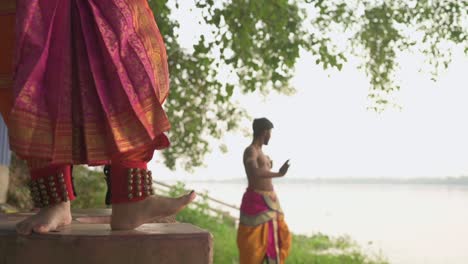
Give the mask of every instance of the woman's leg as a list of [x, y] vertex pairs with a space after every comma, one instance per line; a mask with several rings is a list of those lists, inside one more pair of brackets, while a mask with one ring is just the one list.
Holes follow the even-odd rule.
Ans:
[[71, 223], [70, 202], [75, 199], [75, 194], [73, 189], [72, 176], [72, 165], [49, 165], [46, 161], [36, 160], [28, 160], [28, 164], [30, 171], [31, 179], [30, 184], [31, 196], [34, 202], [34, 207], [39, 208], [39, 212], [17, 224], [17, 231], [21, 234], [29, 234], [33, 232], [41, 233], [45, 233]]
[[111, 227], [115, 230], [124, 230], [133, 229], [145, 223], [151, 222], [155, 218], [173, 215], [180, 211], [192, 201], [196, 196], [195, 192], [193, 191], [186, 195], [176, 198], [163, 197], [154, 195], [152, 184], [153, 173], [147, 167], [147, 163], [152, 157], [154, 150], [150, 150], [121, 156], [112, 160], [112, 164], [110, 170], [110, 176], [112, 211]]

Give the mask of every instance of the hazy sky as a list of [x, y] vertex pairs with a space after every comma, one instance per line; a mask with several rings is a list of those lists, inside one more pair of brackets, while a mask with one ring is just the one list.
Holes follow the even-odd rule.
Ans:
[[[468, 59], [460, 49], [454, 53], [454, 59], [448, 70], [440, 75], [437, 82], [431, 82], [429, 74], [417, 72], [423, 66], [422, 58], [413, 54], [402, 54], [400, 62], [401, 68], [397, 75], [402, 90], [395, 94], [396, 102], [402, 106], [401, 110], [389, 108], [386, 112], [379, 114], [366, 109], [369, 104], [367, 97], [369, 85], [366, 77], [362, 71], [357, 70], [358, 61], [353, 59], [340, 71], [325, 71], [319, 66], [315, 65], [314, 59], [307, 53], [301, 54], [292, 83], [297, 90], [297, 94], [290, 96], [280, 95], [273, 93], [266, 98], [256, 95], [243, 95], [236, 98], [252, 117], [267, 117], [276, 125], [269, 145], [263, 150], [273, 158], [275, 171], [285, 159], [291, 158], [292, 165], [287, 177], [294, 178], [338, 177], [436, 177], [468, 175]], [[181, 169], [174, 173], [169, 171], [153, 160], [150, 166], [156, 171], [159, 179], [194, 179], [198, 180], [239, 178], [244, 176], [242, 164], [242, 151], [251, 142], [251, 138], [245, 138], [240, 132], [226, 135], [223, 140], [230, 150], [226, 155], [217, 150], [217, 144], [213, 144], [213, 153], [207, 156], [206, 161], [207, 167], [196, 170], [194, 174], [188, 174]], [[188, 12], [188, 7], [184, 7], [175, 15], [184, 17], [181, 24], [180, 41], [188, 47], [200, 31], [195, 22], [198, 15]], [[250, 128], [250, 123], [244, 123], [245, 127]]]

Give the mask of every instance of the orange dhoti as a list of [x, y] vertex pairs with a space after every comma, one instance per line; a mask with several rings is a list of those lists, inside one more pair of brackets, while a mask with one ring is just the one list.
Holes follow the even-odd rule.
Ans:
[[240, 220], [237, 237], [237, 243], [239, 250], [240, 260], [240, 264], [251, 264], [270, 263], [283, 264], [289, 253], [291, 245], [291, 235], [284, 219], [284, 215], [277, 199], [276, 195], [273, 191], [269, 192], [247, 189], [242, 201]]

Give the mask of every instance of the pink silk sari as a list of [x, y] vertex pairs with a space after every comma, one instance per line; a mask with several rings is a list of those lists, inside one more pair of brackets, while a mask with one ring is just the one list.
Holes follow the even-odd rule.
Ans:
[[164, 132], [169, 130], [170, 124], [162, 106], [169, 92], [169, 78], [166, 52], [162, 37], [146, 0], [17, 0], [16, 47], [15, 56], [14, 103], [10, 116], [10, 141], [12, 150], [24, 159], [45, 159], [52, 163], [103, 164], [116, 155], [151, 149], [167, 148], [169, 144]]

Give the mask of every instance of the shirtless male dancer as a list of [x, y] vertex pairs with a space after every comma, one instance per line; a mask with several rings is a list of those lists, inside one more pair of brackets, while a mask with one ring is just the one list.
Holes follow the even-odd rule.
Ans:
[[272, 161], [268, 156], [263, 153], [262, 146], [268, 144], [271, 137], [271, 132], [273, 125], [268, 119], [264, 118], [254, 119], [253, 126], [253, 141], [244, 151], [243, 161], [248, 180], [248, 187], [243, 196], [241, 207], [240, 220], [237, 240], [240, 256], [240, 264], [279, 263], [283, 263], [288, 255], [291, 244], [291, 236], [284, 220], [284, 215], [274, 190], [272, 180], [274, 178], [285, 176], [290, 166], [289, 160], [282, 165], [278, 172], [271, 171], [272, 167]]

